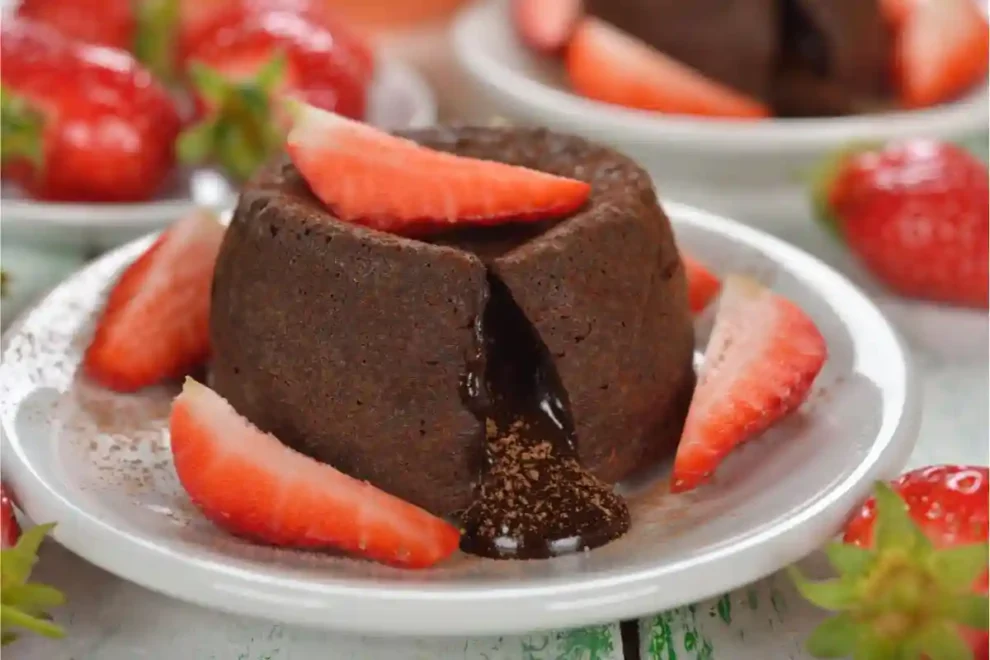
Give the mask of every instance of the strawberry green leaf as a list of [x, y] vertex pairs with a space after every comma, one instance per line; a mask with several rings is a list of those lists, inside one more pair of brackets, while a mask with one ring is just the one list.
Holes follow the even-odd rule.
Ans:
[[207, 106], [214, 107], [220, 107], [225, 103], [230, 92], [231, 85], [223, 75], [210, 67], [194, 60], [190, 65], [188, 71], [191, 81], [197, 92]]
[[944, 586], [950, 589], [967, 589], [984, 573], [988, 570], [988, 543], [978, 543], [941, 550], [933, 554], [930, 560], [932, 572]]
[[143, 0], [134, 3], [136, 26], [133, 48], [135, 57], [160, 79], [169, 82], [175, 81], [176, 36], [179, 24], [179, 0]]
[[263, 162], [272, 156], [281, 145], [284, 137], [276, 121], [274, 92], [281, 84], [287, 64], [287, 58], [279, 52], [262, 66], [254, 77], [248, 80], [230, 81], [222, 74], [200, 63], [193, 63], [189, 69], [192, 81], [206, 109], [206, 117], [179, 137], [178, 150], [183, 163], [197, 164], [210, 160], [216, 162], [233, 178], [243, 180], [249, 178]]
[[45, 536], [55, 525], [49, 524], [36, 526], [24, 532], [15, 546], [0, 551], [0, 643], [6, 644], [14, 640], [17, 635], [10, 628], [25, 630], [51, 637], [60, 637], [64, 634], [61, 628], [50, 621], [46, 610], [64, 603], [64, 596], [53, 588], [45, 585], [28, 583], [33, 568], [37, 561], [37, 552]]
[[924, 552], [931, 549], [931, 544], [909, 516], [906, 503], [887, 484], [878, 482], [874, 489], [877, 511], [875, 533], [875, 544], [878, 552], [893, 550], [904, 550], [910, 552]]
[[825, 229], [836, 238], [842, 238], [842, 231], [841, 218], [837, 217], [831, 206], [830, 199], [833, 185], [841, 172], [848, 158], [858, 153], [878, 148], [880, 144], [864, 142], [850, 145], [828, 156], [804, 176], [809, 188], [814, 216], [819, 225]]
[[40, 171], [44, 164], [44, 142], [43, 138], [45, 119], [42, 113], [34, 108], [27, 100], [0, 86], [0, 161], [5, 162], [15, 159], [25, 159]]
[[184, 163], [190, 165], [197, 165], [206, 162], [211, 154], [214, 143], [217, 126], [215, 121], [208, 119], [194, 125], [187, 129], [180, 135], [176, 146], [179, 159]]
[[796, 588], [803, 597], [810, 602], [824, 609], [835, 611], [846, 609], [855, 601], [856, 594], [853, 585], [846, 581], [839, 579], [828, 580], [820, 582], [813, 582], [804, 577], [794, 566], [788, 568], [789, 573]]
[[15, 606], [34, 615], [44, 613], [47, 609], [65, 604], [65, 597], [61, 592], [49, 586], [40, 584], [20, 584], [4, 587], [3, 603]]
[[861, 626], [848, 614], [844, 613], [828, 620], [815, 629], [806, 642], [806, 649], [817, 658], [846, 658], [855, 650], [861, 631]]
[[259, 164], [265, 159], [257, 142], [250, 140], [248, 135], [243, 131], [236, 130], [230, 126], [223, 126], [218, 134], [217, 147], [218, 157], [221, 164], [228, 173], [238, 180], [244, 180], [249, 178]]
[[14, 547], [0, 551], [1, 562], [0, 567], [4, 588], [12, 584], [24, 583], [29, 577], [34, 565], [37, 561], [37, 553], [46, 535], [54, 528], [54, 524], [46, 524], [33, 527], [24, 532]]
[[[64, 636], [64, 630], [56, 624], [44, 619], [34, 616], [15, 607], [0, 602], [0, 624], [5, 628], [11, 626], [39, 634], [46, 637], [55, 638], [60, 638]], [[11, 635], [5, 631], [4, 635]]]
[[946, 618], [956, 623], [973, 629], [984, 630], [990, 629], [990, 601], [986, 594], [963, 594], [952, 598], [943, 606], [941, 614]]
[[826, 553], [832, 566], [843, 576], [854, 577], [864, 575], [871, 566], [875, 558], [875, 553], [870, 550], [843, 543], [831, 543], [826, 549]]
[[896, 644], [890, 640], [869, 629], [864, 629], [862, 635], [860, 636], [859, 643], [853, 654], [853, 660], [900, 660], [898, 650]]
[[288, 65], [287, 54], [283, 51], [279, 49], [269, 61], [264, 64], [255, 77], [255, 81], [260, 90], [268, 94], [276, 92], [284, 79]]
[[943, 624], [928, 627], [919, 634], [919, 650], [925, 654], [930, 660], [973, 660], [973, 655], [970, 648], [954, 626]]

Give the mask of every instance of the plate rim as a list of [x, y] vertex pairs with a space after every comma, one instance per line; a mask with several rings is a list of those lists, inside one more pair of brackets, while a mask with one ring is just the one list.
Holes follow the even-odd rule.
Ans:
[[[3, 415], [4, 476], [17, 492], [22, 510], [33, 520], [58, 520], [53, 538], [75, 554], [118, 577], [178, 599], [219, 610], [310, 627], [376, 635], [451, 636], [522, 633], [538, 629], [564, 628], [630, 618], [701, 600], [756, 581], [813, 552], [823, 540], [822, 530], [837, 531], [854, 505], [866, 495], [874, 479], [891, 477], [905, 464], [917, 440], [921, 417], [920, 387], [907, 346], [875, 304], [841, 274], [809, 254], [774, 237], [733, 220], [671, 202], [664, 205], [674, 224], [692, 225], [737, 239], [775, 261], [787, 260], [793, 273], [824, 274], [858, 306], [872, 314], [878, 340], [888, 341], [900, 356], [904, 374], [899, 417], [879, 429], [865, 460], [846, 477], [790, 516], [730, 547], [719, 546], [698, 557], [628, 572], [614, 571], [567, 583], [555, 578], [534, 586], [448, 587], [413, 580], [381, 588], [368, 580], [338, 579], [311, 584], [304, 577], [277, 576], [222, 563], [218, 558], [182, 555], [179, 551], [115, 527], [68, 499], [58, 486], [41, 476], [26, 455], [10, 415]], [[4, 334], [3, 351], [24, 322], [48, 297], [29, 308]], [[714, 573], [717, 569], [726, 579], [699, 589], [694, 581], [704, 572]], [[491, 617], [465, 616], [465, 608], [487, 606], [498, 610]], [[111, 252], [105, 259], [152, 239], [145, 237]], [[99, 267], [102, 258], [81, 271]], [[773, 542], [774, 550], [768, 553], [764, 544]], [[811, 525], [820, 532], [807, 533]]]
[[882, 141], [909, 135], [954, 135], [960, 133], [959, 126], [985, 127], [990, 98], [987, 85], [977, 87], [960, 98], [928, 108], [826, 118], [777, 118], [760, 122], [681, 117], [633, 109], [587, 99], [530, 77], [479, 47], [474, 37], [480, 26], [505, 19], [505, 0], [484, 0], [467, 5], [456, 17], [452, 32], [455, 57], [472, 79], [528, 114], [538, 113], [570, 126], [583, 126], [586, 130], [627, 142], [650, 143], [656, 145], [678, 145], [702, 152], [789, 153], [833, 148], [836, 143], [863, 141]]

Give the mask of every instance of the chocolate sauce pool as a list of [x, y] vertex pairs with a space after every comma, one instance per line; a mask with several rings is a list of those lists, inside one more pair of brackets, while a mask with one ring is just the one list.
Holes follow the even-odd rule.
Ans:
[[484, 467], [475, 500], [462, 515], [462, 550], [470, 553], [498, 559], [544, 558], [602, 546], [627, 532], [631, 521], [626, 504], [610, 487], [585, 471], [578, 463], [574, 428], [566, 396], [548, 352], [503, 283], [495, 277], [489, 277], [490, 299], [476, 328], [481, 353], [469, 368], [464, 395], [476, 414], [486, 422]]

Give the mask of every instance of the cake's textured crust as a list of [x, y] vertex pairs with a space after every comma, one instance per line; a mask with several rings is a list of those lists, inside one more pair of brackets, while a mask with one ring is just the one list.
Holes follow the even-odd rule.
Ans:
[[483, 310], [487, 292], [485, 268], [479, 259], [465, 252], [409, 240], [337, 222], [315, 201], [293, 167], [280, 165], [264, 173], [244, 189], [217, 261], [211, 310], [212, 380], [215, 389], [252, 422], [299, 450], [429, 510], [444, 513], [467, 506], [482, 456], [477, 419], [462, 405], [460, 390], [466, 360], [475, 352], [474, 320]]
[[302, 451], [436, 513], [447, 516], [470, 504], [483, 457], [484, 423], [473, 415], [464, 400], [464, 376], [479, 347], [474, 326], [488, 298], [487, 272], [502, 280], [549, 350], [571, 402], [581, 463], [597, 476], [614, 483], [675, 447], [693, 388], [693, 333], [684, 277], [668, 221], [657, 204], [648, 175], [628, 159], [608, 149], [538, 129], [457, 128], [417, 131], [408, 136], [433, 148], [525, 166], [588, 181], [594, 189], [587, 208], [562, 222], [436, 237], [429, 244], [339, 223], [309, 192], [293, 168], [284, 162], [272, 165], [245, 188], [217, 263], [212, 310], [213, 386], [250, 420]]

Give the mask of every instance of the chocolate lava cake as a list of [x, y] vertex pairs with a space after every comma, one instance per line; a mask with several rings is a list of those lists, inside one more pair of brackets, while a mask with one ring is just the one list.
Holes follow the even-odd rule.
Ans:
[[888, 104], [892, 93], [890, 64], [891, 36], [882, 16], [879, 0], [586, 0], [586, 10], [717, 81], [769, 104], [778, 116], [824, 116], [867, 112]]
[[475, 502], [486, 464], [496, 453], [487, 449], [495, 424], [515, 432], [537, 418], [551, 421], [573, 446], [573, 464], [611, 485], [675, 450], [694, 385], [692, 322], [688, 306], [685, 277], [667, 218], [658, 204], [649, 176], [630, 160], [609, 149], [540, 129], [438, 128], [403, 134], [424, 146], [469, 157], [499, 161], [586, 181], [593, 187], [585, 208], [565, 219], [455, 231], [418, 241], [338, 221], [315, 196], [287, 158], [271, 164], [244, 188], [216, 265], [211, 311], [212, 387], [252, 422], [300, 451], [441, 516], [462, 516]]

